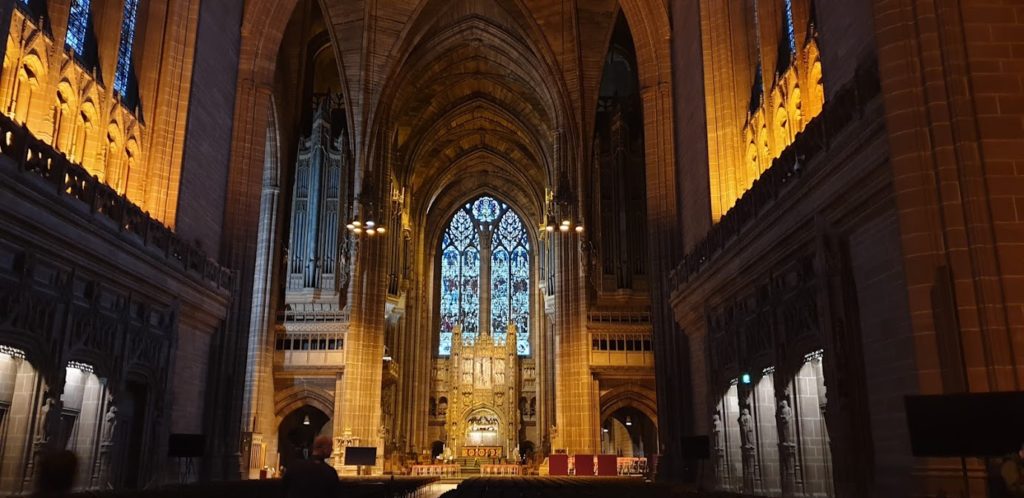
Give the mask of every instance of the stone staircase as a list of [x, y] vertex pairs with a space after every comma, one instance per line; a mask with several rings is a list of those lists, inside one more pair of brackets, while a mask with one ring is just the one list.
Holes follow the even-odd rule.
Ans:
[[456, 457], [456, 462], [460, 467], [462, 475], [469, 477], [479, 475], [481, 471], [480, 465], [484, 464], [491, 463], [490, 459], [484, 459], [477, 457]]

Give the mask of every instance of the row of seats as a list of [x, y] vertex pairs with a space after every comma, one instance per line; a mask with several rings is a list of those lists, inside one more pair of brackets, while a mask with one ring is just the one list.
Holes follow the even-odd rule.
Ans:
[[[73, 494], [70, 498], [224, 498], [235, 497], [258, 498], [279, 498], [285, 495], [280, 478], [279, 479], [255, 480], [212, 482], [170, 486], [147, 490], [117, 491], [86, 491]], [[404, 477], [374, 476], [372, 477], [341, 477], [339, 497], [350, 498], [413, 498], [419, 490], [436, 481], [436, 477]]]
[[633, 478], [602, 478], [582, 477], [480, 477], [463, 481], [458, 488], [445, 494], [442, 498], [553, 498], [570, 496], [574, 498], [613, 498], [670, 496], [669, 489], [664, 486]]
[[440, 498], [641, 498], [740, 498], [740, 495], [714, 492], [698, 492], [689, 488], [683, 488], [648, 482], [638, 478], [618, 477], [584, 477], [480, 477], [465, 480], [454, 490], [447, 492]]

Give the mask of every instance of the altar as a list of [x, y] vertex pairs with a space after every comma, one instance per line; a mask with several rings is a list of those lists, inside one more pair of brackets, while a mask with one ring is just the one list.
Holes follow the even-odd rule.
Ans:
[[519, 360], [516, 347], [516, 329], [514, 324], [510, 324], [506, 334], [498, 336], [484, 332], [477, 335], [463, 335], [461, 323], [453, 331], [451, 353], [448, 369], [446, 423], [447, 444], [461, 457], [499, 459], [511, 454], [513, 448], [517, 448], [520, 417], [518, 406], [517, 373]]
[[461, 449], [460, 456], [471, 458], [480, 458], [497, 459], [503, 457], [503, 448], [499, 446], [466, 446]]

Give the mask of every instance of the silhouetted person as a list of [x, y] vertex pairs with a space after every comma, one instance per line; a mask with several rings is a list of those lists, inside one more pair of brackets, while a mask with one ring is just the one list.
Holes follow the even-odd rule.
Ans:
[[41, 498], [54, 498], [66, 496], [72, 489], [77, 468], [77, 458], [73, 452], [66, 450], [46, 452], [41, 454], [36, 472], [36, 492], [34, 496]]
[[1024, 445], [1022, 445], [1018, 452], [1004, 461], [1000, 469], [1000, 473], [1009, 496], [1016, 498], [1024, 498]]
[[315, 439], [313, 445], [311, 459], [291, 463], [283, 479], [286, 498], [336, 498], [339, 486], [339, 481], [336, 470], [324, 461], [332, 454], [332, 439], [323, 435]]

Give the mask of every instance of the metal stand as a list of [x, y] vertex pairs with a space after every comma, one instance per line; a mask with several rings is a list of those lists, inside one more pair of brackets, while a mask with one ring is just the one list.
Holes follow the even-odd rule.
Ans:
[[[185, 483], [189, 482], [189, 478], [196, 475], [193, 457], [184, 457], [184, 469], [181, 474], [179, 478], [179, 483]], [[181, 458], [179, 458], [179, 469], [181, 466]]]

